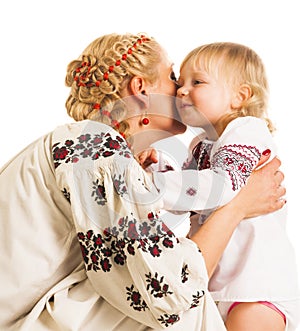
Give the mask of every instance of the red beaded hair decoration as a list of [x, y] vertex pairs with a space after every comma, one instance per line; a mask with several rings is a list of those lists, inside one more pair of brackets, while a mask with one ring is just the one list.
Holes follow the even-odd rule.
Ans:
[[111, 113], [108, 111], [104, 109], [101, 109], [101, 105], [99, 103], [95, 103], [97, 104], [94, 104], [93, 109], [99, 110], [103, 116], [106, 116], [110, 118], [111, 120], [111, 124], [112, 122], [113, 127], [118, 128], [119, 128], [119, 122], [117, 120], [111, 119]]
[[[150, 41], [151, 40], [142, 34], [127, 50], [121, 57], [115, 61], [114, 65], [109, 66], [108, 70], [103, 74], [103, 79], [95, 82], [91, 80], [91, 65], [89, 62], [85, 61], [82, 62], [80, 67], [76, 68], [74, 72], [74, 81], [76, 81], [78, 87], [99, 87], [102, 82], [108, 80], [110, 74], [114, 71], [115, 67], [121, 66], [122, 61], [126, 61], [128, 56], [130, 56], [137, 47], [144, 42]], [[117, 120], [112, 120], [110, 112], [104, 109], [101, 109], [101, 105], [99, 103], [95, 103], [92, 108], [99, 111], [103, 115], [108, 116], [111, 120], [112, 126], [118, 129], [120, 124]], [[124, 137], [125, 138], [123, 133], [119, 133]]]
[[[98, 80], [94, 82], [89, 79], [89, 81], [85, 82], [89, 77], [90, 75], [91, 65], [90, 63], [85, 61], [81, 63], [81, 66], [77, 68], [76, 69], [74, 73], [74, 81], [77, 81], [77, 86], [88, 87], [100, 86], [101, 83], [108, 80], [110, 74], [114, 71], [115, 67], [116, 67], [121, 65], [121, 61], [126, 61], [128, 56], [130, 56], [135, 49], [141, 44], [144, 42], [150, 41], [150, 39], [143, 35], [141, 35], [137, 40], [131, 47], [130, 46], [126, 52], [127, 53], [122, 54], [121, 58], [115, 61], [114, 65], [109, 66], [108, 71], [107, 71], [103, 74], [103, 78], [102, 80]], [[87, 67], [87, 72], [81, 72], [82, 69], [86, 69], [84, 68]]]

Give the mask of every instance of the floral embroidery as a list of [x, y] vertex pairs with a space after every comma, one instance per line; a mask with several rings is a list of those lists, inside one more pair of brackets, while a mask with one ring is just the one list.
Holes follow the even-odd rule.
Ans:
[[135, 219], [131, 219], [127, 216], [120, 219], [117, 226], [105, 229], [102, 234], [96, 233], [92, 230], [87, 231], [87, 233], [79, 232], [78, 237], [84, 261], [86, 265], [86, 269], [89, 270], [109, 272], [114, 264], [121, 266], [125, 265], [127, 254], [135, 255], [135, 249], [141, 249], [145, 252], [151, 254], [154, 258], [159, 257], [162, 251], [159, 245], [172, 249], [177, 240], [172, 232], [159, 220], [155, 217], [153, 213], [149, 213], [147, 222], [138, 223]]
[[129, 288], [130, 287], [126, 287], [128, 298], [127, 296], [127, 301], [131, 301], [130, 306], [133, 307], [134, 310], [141, 311], [145, 311], [146, 308], [149, 309], [145, 301], [143, 300], [142, 299], [141, 294], [136, 290], [134, 290], [134, 285], [133, 285]]
[[125, 183], [125, 181], [120, 178], [122, 178], [120, 174], [118, 178], [117, 178], [115, 174], [113, 177], [113, 184], [116, 190], [121, 197], [125, 194], [127, 193], [127, 189]]
[[70, 191], [69, 193], [65, 187], [61, 192], [62, 192], [65, 198], [70, 202]]
[[226, 171], [229, 175], [232, 183], [232, 187], [233, 191], [237, 190], [246, 184], [246, 181], [250, 175], [253, 169], [259, 161], [261, 155], [258, 149], [252, 146], [238, 145], [226, 145], [221, 147], [214, 155], [212, 159], [212, 169], [217, 171], [218, 168]]
[[65, 163], [76, 163], [80, 161], [80, 159], [91, 158], [92, 160], [96, 160], [100, 157], [108, 157], [113, 155], [117, 153], [127, 158], [131, 158], [131, 153], [125, 140], [117, 135], [114, 139], [110, 133], [102, 133], [93, 135], [86, 133], [88, 134], [83, 134], [77, 137], [75, 141], [68, 139], [63, 143], [59, 142], [54, 144], [52, 147], [52, 152], [54, 163], [56, 169], [60, 164]]
[[206, 293], [202, 290], [201, 289], [201, 294], [198, 290], [195, 296], [194, 294], [193, 297], [192, 303], [190, 307], [190, 308], [194, 308], [198, 306], [199, 306], [200, 302], [200, 300], [205, 294]]
[[185, 265], [183, 266], [181, 275], [182, 283], [184, 283], [188, 280], [188, 276], [189, 274], [187, 270], [188, 269], [188, 265], [187, 264], [183, 264]]
[[104, 185], [100, 185], [99, 183], [99, 179], [98, 179], [94, 182], [93, 183], [93, 188], [92, 195], [90, 196], [94, 197], [95, 201], [100, 205], [104, 205], [107, 201], [106, 196], [105, 189]]
[[147, 288], [148, 292], [151, 288], [150, 294], [154, 296], [156, 298], [162, 298], [162, 297], [167, 295], [168, 294], [173, 294], [173, 292], [169, 291], [169, 285], [167, 284], [163, 284], [163, 282], [164, 276], [158, 277], [158, 273], [156, 271], [154, 276], [153, 278], [151, 272], [149, 272], [148, 276], [146, 273], [145, 277], [146, 275]]
[[160, 322], [167, 327], [171, 325], [172, 325], [180, 320], [180, 319], [179, 315], [175, 314], [170, 314], [172, 315], [166, 314], [163, 315], [162, 314], [158, 320]]

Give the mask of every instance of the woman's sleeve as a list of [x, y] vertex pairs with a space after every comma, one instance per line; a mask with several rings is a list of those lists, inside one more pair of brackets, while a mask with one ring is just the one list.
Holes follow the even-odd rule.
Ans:
[[218, 141], [214, 145], [210, 159], [211, 168], [199, 171], [193, 170], [158, 172], [153, 172], [153, 180], [157, 188], [163, 196], [163, 200], [164, 208], [168, 210], [181, 211], [187, 211], [191, 210], [196, 211], [211, 210], [225, 204], [231, 200], [246, 183], [251, 173], [256, 166], [264, 150], [269, 149], [273, 152], [271, 158], [275, 156], [275, 146], [271, 135], [264, 121], [260, 119], [252, 117], [240, 118], [230, 123]]
[[193, 242], [185, 238], [178, 238], [160, 221], [159, 210], [162, 205], [161, 195], [157, 191], [150, 178], [141, 168], [132, 156], [124, 140], [113, 131], [102, 133], [85, 127], [85, 131], [76, 137], [53, 142], [53, 154], [58, 184], [71, 204], [74, 221], [83, 258], [88, 276], [95, 290], [107, 301], [127, 316], [153, 328], [165, 328], [179, 321], [184, 312], [195, 307], [204, 305], [208, 279], [204, 261], [200, 251]]

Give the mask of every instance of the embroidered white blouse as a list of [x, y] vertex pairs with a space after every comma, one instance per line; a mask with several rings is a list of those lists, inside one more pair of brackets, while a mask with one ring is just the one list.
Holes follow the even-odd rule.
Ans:
[[171, 330], [226, 330], [207, 288], [208, 278], [203, 258], [196, 244], [184, 237], [177, 237], [160, 220], [160, 210], [163, 206], [163, 194], [158, 192], [150, 177], [142, 170], [132, 155], [124, 139], [108, 126], [93, 121], [83, 121], [64, 125], [34, 142], [5, 165], [0, 172], [0, 216], [1, 220], [0, 241], [1, 288], [0, 303], [0, 329], [8, 331], [24, 330], [82, 330], [86, 331], [98, 329], [105, 331], [156, 330], [167, 328]]
[[[285, 229], [286, 217], [286, 206], [281, 210], [267, 215], [245, 220], [236, 229], [209, 283], [209, 288], [214, 299], [218, 301], [283, 301], [300, 299], [296, 263], [294, 250], [289, 240]], [[216, 142], [203, 140], [199, 153], [208, 152], [209, 157], [206, 161], [207, 169], [201, 169], [204, 165], [204, 158], [200, 159], [197, 166], [200, 171], [200, 176], [196, 177], [188, 169], [186, 174], [181, 177], [176, 171], [158, 172], [153, 175], [157, 187], [164, 192], [164, 205], [166, 209], [184, 211], [187, 206], [200, 212], [199, 224], [202, 224], [214, 208], [224, 204], [236, 194], [245, 183], [258, 162], [262, 152], [268, 148], [273, 152], [271, 158], [276, 155], [274, 141], [264, 121], [253, 117], [242, 117], [231, 122]], [[192, 163], [191, 157], [182, 167]], [[201, 181], [201, 193], [196, 187]], [[196, 194], [199, 200], [192, 199]], [[168, 164], [166, 168], [172, 168]], [[159, 145], [163, 146], [163, 142]]]

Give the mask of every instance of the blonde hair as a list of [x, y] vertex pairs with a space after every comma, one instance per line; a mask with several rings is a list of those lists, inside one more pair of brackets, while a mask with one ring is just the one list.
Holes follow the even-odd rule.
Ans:
[[200, 68], [210, 74], [213, 74], [216, 79], [221, 74], [226, 84], [233, 86], [240, 86], [246, 83], [251, 89], [251, 97], [244, 101], [239, 109], [233, 109], [231, 113], [224, 116], [221, 120], [223, 130], [229, 122], [238, 117], [252, 116], [264, 119], [266, 122], [271, 133], [275, 129], [271, 121], [268, 117], [267, 110], [268, 105], [269, 89], [265, 68], [261, 59], [253, 50], [246, 46], [239, 44], [228, 42], [217, 42], [215, 43], [207, 44], [194, 49], [186, 56], [181, 65], [181, 69], [188, 61], [192, 61], [192, 65], [196, 68]]
[[98, 38], [88, 45], [79, 58], [73, 61], [68, 65], [65, 81], [66, 86], [71, 88], [70, 94], [65, 104], [68, 114], [77, 121], [89, 119], [98, 121], [114, 127], [125, 135], [127, 135], [129, 130], [129, 124], [125, 121], [127, 112], [124, 102], [122, 102], [121, 93], [132, 77], [138, 75], [150, 83], [155, 83], [159, 78], [158, 64], [161, 62], [160, 46], [154, 39], [149, 37], [144, 34], [126, 34], [122, 35], [113, 33]]

